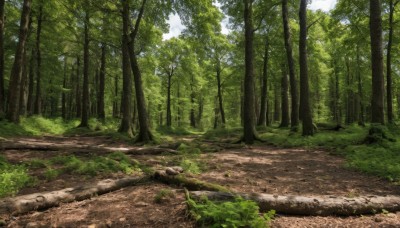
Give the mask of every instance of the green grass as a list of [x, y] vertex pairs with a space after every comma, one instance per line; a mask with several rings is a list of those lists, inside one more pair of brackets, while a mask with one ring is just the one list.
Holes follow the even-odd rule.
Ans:
[[12, 165], [7, 162], [5, 158], [1, 157], [0, 158], [0, 198], [2, 197], [11, 196], [15, 194], [22, 188], [26, 186], [33, 185], [34, 183], [34, 179], [28, 175], [26, 167], [21, 165]]
[[188, 199], [187, 202], [191, 211], [191, 214], [197, 222], [200, 227], [246, 227], [263, 228], [268, 227], [269, 223], [274, 218], [275, 211], [271, 211], [261, 216], [260, 215], [258, 206], [254, 201], [244, 200], [240, 198], [236, 198], [233, 202], [213, 202], [209, 200], [203, 199], [196, 203], [193, 199]]

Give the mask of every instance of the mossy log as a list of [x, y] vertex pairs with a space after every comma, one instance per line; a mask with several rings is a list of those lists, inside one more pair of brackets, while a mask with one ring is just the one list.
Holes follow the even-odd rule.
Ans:
[[203, 190], [207, 191], [226, 192], [230, 192], [230, 190], [220, 185], [216, 184], [210, 183], [193, 178], [191, 178], [187, 177], [182, 174], [176, 175], [170, 175], [165, 172], [167, 171], [156, 171], [154, 175], [153, 176], [154, 179], [168, 185], [174, 185], [187, 188], [188, 190], [193, 191], [198, 191]]
[[115, 191], [128, 186], [132, 186], [143, 182], [148, 178], [141, 176], [139, 177], [130, 177], [116, 180], [108, 179], [100, 181], [94, 184], [89, 184], [77, 187], [64, 189], [57, 191], [45, 192], [19, 196], [11, 198], [7, 198], [0, 200], [0, 217], [3, 215], [10, 215], [23, 214], [31, 211], [42, 210], [57, 206], [62, 203], [66, 203], [88, 199], [92, 197]]
[[190, 191], [190, 197], [194, 199], [201, 199], [202, 197], [206, 197], [211, 200], [222, 201], [228, 201], [232, 200], [236, 197], [242, 197], [242, 198], [254, 201], [259, 205], [261, 212], [266, 212], [270, 210], [274, 210], [280, 213], [292, 215], [314, 215], [323, 216], [336, 215], [345, 216], [381, 213], [383, 210], [391, 212], [400, 211], [400, 197], [396, 196], [367, 196], [351, 198], [335, 196], [283, 196], [267, 194], [245, 194], [243, 193], [235, 194], [223, 192], [199, 191]]

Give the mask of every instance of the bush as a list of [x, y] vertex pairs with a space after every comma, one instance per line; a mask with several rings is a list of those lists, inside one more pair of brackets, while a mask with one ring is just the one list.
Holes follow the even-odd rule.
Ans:
[[269, 223], [273, 217], [276, 211], [271, 211], [267, 213], [260, 217], [259, 211], [259, 207], [255, 202], [247, 200], [243, 200], [242, 198], [238, 198], [231, 202], [216, 203], [208, 200], [209, 199], [204, 199], [199, 202], [195, 202], [194, 200], [190, 199], [187, 200], [192, 215], [199, 225], [203, 227], [250, 227], [259, 228], [268, 227]]
[[17, 193], [19, 189], [20, 189], [32, 183], [33, 179], [28, 175], [25, 167], [23, 166], [12, 165], [6, 162], [6, 158], [0, 157], [0, 197], [3, 197], [13, 195]]

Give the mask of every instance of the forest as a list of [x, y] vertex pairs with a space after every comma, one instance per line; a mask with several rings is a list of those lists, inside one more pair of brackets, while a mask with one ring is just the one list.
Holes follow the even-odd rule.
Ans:
[[395, 227], [400, 225], [400, 27], [400, 0], [92, 0], [0, 0], [0, 227], [261, 227]]

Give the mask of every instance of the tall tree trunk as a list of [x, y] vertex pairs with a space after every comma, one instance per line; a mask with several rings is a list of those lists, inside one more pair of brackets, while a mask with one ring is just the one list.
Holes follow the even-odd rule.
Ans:
[[116, 75], [114, 79], [114, 93], [113, 110], [113, 116], [114, 118], [118, 118], [119, 116], [118, 99], [119, 90], [118, 85], [118, 75]]
[[41, 113], [41, 62], [41, 57], [40, 42], [42, 26], [43, 16], [43, 5], [41, 2], [39, 8], [39, 13], [37, 19], [36, 49], [36, 59], [37, 63], [36, 70], [36, 95], [34, 107], [34, 114], [36, 115], [40, 115]]
[[[193, 88], [193, 84], [191, 84], [191, 92], [190, 99], [191, 103], [190, 118], [190, 125], [192, 128], [196, 128], [197, 127], [196, 124], [196, 119], [194, 107], [195, 107], [195, 93]], [[193, 81], [193, 78], [192, 79]]]
[[129, 49], [128, 45], [129, 39], [128, 40], [129, 28], [129, 10], [126, 3], [123, 7], [122, 19], [123, 23], [122, 30], [123, 34], [122, 39], [122, 59], [123, 81], [123, 86], [121, 104], [122, 115], [121, 124], [118, 132], [123, 132], [129, 134], [127, 135], [132, 135], [133, 132], [132, 125], [132, 78], [129, 57]]
[[393, 0], [389, 0], [389, 8], [390, 6], [389, 13], [389, 35], [387, 49], [387, 65], [386, 63], [387, 71], [387, 75], [386, 73], [387, 79], [387, 89], [386, 87], [387, 95], [387, 113], [388, 121], [389, 123], [393, 123], [393, 105], [392, 84], [392, 79], [391, 58], [391, 54], [393, 42], [393, 37], [394, 27], [393, 16], [395, 8], [395, 4], [394, 4]]
[[255, 127], [254, 118], [254, 74], [253, 57], [254, 59], [253, 50], [253, 38], [254, 34], [253, 21], [253, 12], [252, 6], [253, 0], [243, 0], [245, 8], [244, 9], [245, 35], [245, 67], [244, 90], [244, 125], [244, 129], [243, 141], [247, 144], [253, 144], [255, 139], [257, 138], [257, 135]]
[[76, 95], [75, 99], [76, 103], [76, 118], [80, 118], [82, 114], [82, 108], [81, 91], [80, 84], [81, 80], [80, 73], [80, 58], [78, 55], [77, 60], [77, 64], [76, 81], [76, 90], [75, 95]]
[[4, 114], [5, 108], [5, 95], [4, 76], [4, 35], [5, 15], [5, 9], [4, 11], [5, 4], [5, 0], [0, 0], [0, 119], [2, 119]]
[[372, 94], [371, 111], [372, 123], [377, 123], [384, 124], [384, 87], [383, 64], [383, 58], [382, 35], [382, 29], [381, 6], [381, 0], [370, 0], [370, 26], [371, 48], [372, 79]]
[[300, 5], [299, 15], [300, 21], [300, 35], [299, 52], [300, 62], [299, 60], [300, 66], [300, 105], [301, 117], [303, 124], [303, 136], [310, 136], [314, 134], [314, 128], [312, 120], [312, 116], [310, 108], [309, 97], [309, 84], [308, 73], [307, 50], [307, 0], [301, 0]]
[[273, 121], [276, 122], [280, 121], [281, 115], [281, 111], [280, 96], [279, 92], [280, 94], [281, 85], [277, 82], [275, 82], [274, 85], [274, 110]]
[[64, 90], [66, 89], [67, 85], [67, 59], [68, 58], [64, 57], [64, 68], [63, 83], [62, 100], [62, 117], [65, 121], [67, 117], [66, 97], [66, 94]]
[[269, 52], [269, 43], [268, 34], [266, 37], [264, 53], [263, 60], [263, 67], [261, 85], [262, 83], [261, 96], [261, 104], [260, 111], [259, 115], [258, 126], [266, 126], [267, 124], [267, 110], [268, 90], [268, 72]]
[[28, 92], [27, 107], [28, 115], [32, 115], [33, 114], [34, 104], [34, 88], [35, 84], [34, 79], [34, 70], [35, 60], [34, 56], [35, 56], [34, 48], [32, 48], [30, 59], [29, 68], [29, 81]]
[[[106, 46], [103, 42], [101, 49], [102, 51], [101, 58], [101, 62], [99, 78], [99, 82], [98, 99], [97, 110], [98, 114], [98, 118], [103, 121], [105, 120], [105, 104], [104, 100], [105, 90], [105, 85], [106, 65]], [[129, 69], [129, 64], [128, 67]]]
[[[135, 25], [134, 29], [130, 35], [130, 42], [128, 43], [129, 49], [129, 53], [132, 71], [134, 76], [135, 89], [137, 106], [139, 123], [139, 133], [136, 139], [136, 142], [148, 142], [154, 140], [150, 130], [148, 120], [148, 115], [147, 115], [145, 99], [142, 82], [142, 77], [135, 52], [135, 43], [141, 21], [145, 8], [147, 0], [143, 0]], [[129, 7], [128, 3], [124, 0], [123, 0], [125, 4]]]
[[180, 94], [180, 81], [178, 81], [177, 88], [178, 86], [177, 91], [177, 103], [178, 101], [177, 106], [177, 119], [178, 127], [182, 126], [181, 125], [181, 103], [180, 99], [181, 101]]
[[286, 52], [289, 71], [290, 82], [291, 104], [291, 126], [292, 130], [296, 131], [299, 124], [299, 111], [298, 96], [297, 83], [295, 71], [294, 61], [292, 51], [292, 43], [290, 30], [289, 26], [288, 11], [288, 0], [282, 0], [282, 14], [284, 31], [285, 43]]
[[167, 127], [171, 127], [172, 125], [171, 107], [171, 83], [172, 85], [171, 81], [172, 75], [170, 74], [168, 75], [167, 94], [167, 106], [166, 117], [166, 121]]
[[83, 65], [83, 76], [82, 97], [82, 109], [81, 122], [79, 126], [80, 127], [89, 128], [89, 106], [90, 108], [89, 99], [89, 41], [90, 43], [89, 36], [89, 23], [90, 17], [88, 9], [87, 8], [85, 13], [84, 30], [84, 52], [83, 56], [84, 60]]
[[25, 47], [28, 31], [32, 0], [24, 0], [23, 7], [21, 15], [20, 25], [19, 38], [14, 61], [11, 73], [10, 79], [8, 99], [8, 110], [6, 117], [10, 122], [19, 123], [19, 92], [22, 67], [23, 59], [23, 54]]
[[219, 110], [221, 117], [222, 124], [224, 125], [226, 124], [225, 113], [223, 105], [222, 87], [221, 78], [221, 69], [219, 60], [218, 59], [218, 64], [216, 72], [217, 81], [218, 97]]
[[25, 48], [23, 56], [23, 62], [21, 79], [19, 101], [19, 111], [20, 115], [25, 115], [27, 110], [27, 104], [26, 100], [27, 96], [28, 78], [28, 70], [29, 72], [28, 63], [27, 50], [25, 45]]
[[363, 94], [362, 84], [361, 71], [361, 65], [360, 50], [359, 45], [357, 45], [357, 72], [358, 89], [359, 105], [359, 119], [358, 124], [361, 126], [365, 126], [365, 124], [364, 109], [365, 109], [363, 99], [364, 99]]
[[289, 99], [288, 95], [289, 85], [288, 76], [286, 72], [286, 67], [283, 63], [282, 68], [282, 75], [281, 88], [282, 86], [281, 93], [281, 104], [282, 112], [281, 110], [282, 115], [280, 127], [289, 127], [290, 122], [289, 117]]

